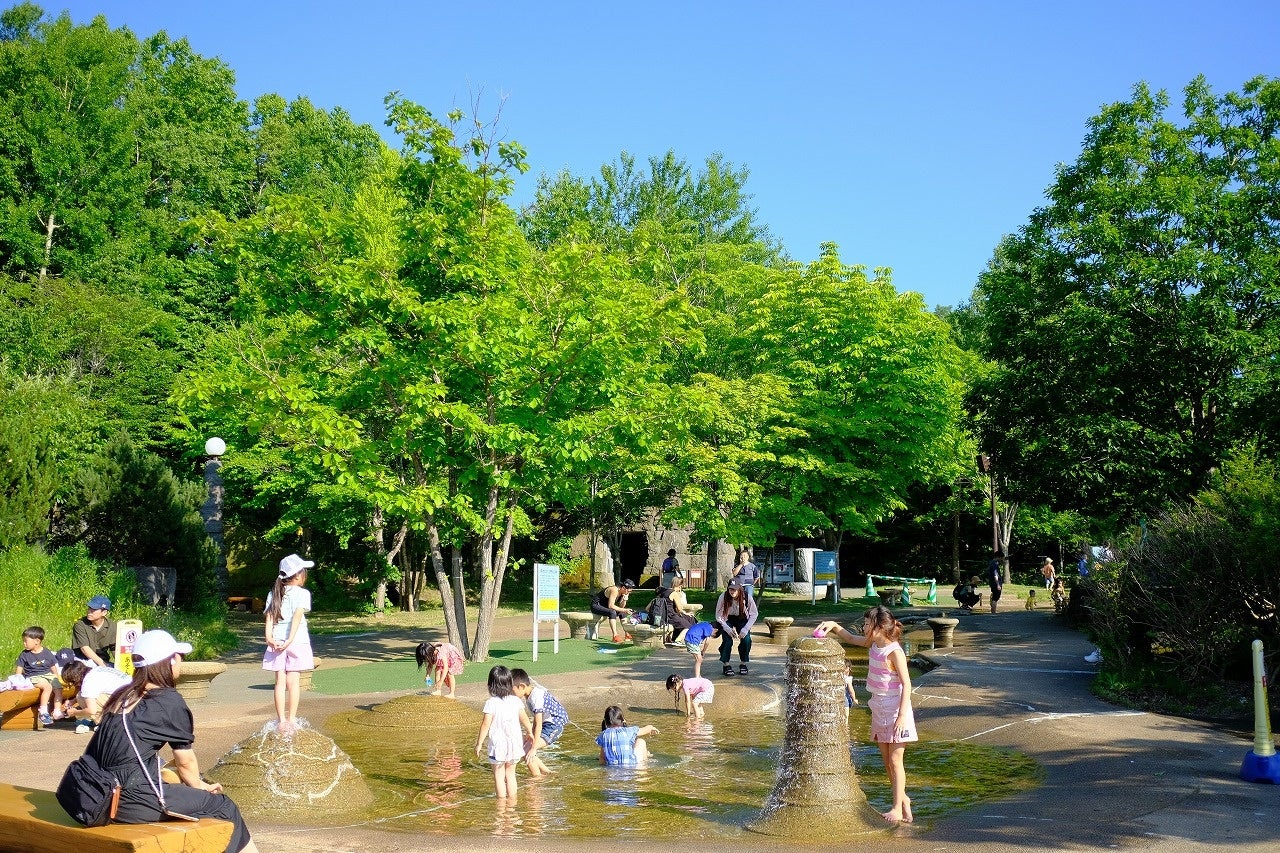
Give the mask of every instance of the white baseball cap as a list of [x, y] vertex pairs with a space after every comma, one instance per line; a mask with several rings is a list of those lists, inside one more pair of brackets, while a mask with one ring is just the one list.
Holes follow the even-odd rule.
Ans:
[[192, 646], [188, 643], [178, 643], [169, 632], [158, 629], [153, 629], [142, 633], [135, 644], [132, 653], [135, 665], [153, 665], [169, 659], [178, 654], [191, 654]]
[[287, 579], [294, 576], [304, 569], [312, 567], [315, 565], [314, 561], [303, 560], [298, 554], [290, 554], [281, 560], [279, 566], [279, 577], [282, 579]]

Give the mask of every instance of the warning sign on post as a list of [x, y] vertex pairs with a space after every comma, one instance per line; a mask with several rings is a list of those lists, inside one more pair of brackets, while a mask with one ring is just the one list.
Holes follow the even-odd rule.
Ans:
[[143, 629], [143, 623], [135, 618], [117, 621], [116, 639], [115, 668], [130, 675], [134, 674], [134, 667], [132, 659], [132, 651]]

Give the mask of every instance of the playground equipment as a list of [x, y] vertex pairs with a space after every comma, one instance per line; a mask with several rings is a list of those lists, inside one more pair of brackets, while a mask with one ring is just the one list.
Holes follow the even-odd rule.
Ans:
[[877, 579], [891, 583], [901, 583], [902, 587], [896, 599], [897, 606], [906, 607], [912, 606], [912, 593], [910, 585], [915, 584], [919, 585], [928, 584], [928, 592], [925, 599], [926, 603], [933, 605], [937, 605], [936, 580], [931, 578], [913, 578], [868, 574], [864, 597], [878, 603], [880, 598], [872, 580]]
[[1254, 748], [1247, 753], [1242, 763], [1240, 774], [1245, 781], [1280, 784], [1280, 758], [1276, 753], [1270, 726], [1266, 682], [1263, 665], [1263, 642], [1255, 639], [1252, 643], [1254, 686], [1255, 718], [1255, 737]]

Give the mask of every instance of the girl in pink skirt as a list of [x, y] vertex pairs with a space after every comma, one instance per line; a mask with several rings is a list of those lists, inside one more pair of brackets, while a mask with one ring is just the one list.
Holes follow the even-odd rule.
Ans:
[[463, 673], [464, 659], [460, 650], [455, 646], [447, 642], [423, 642], [418, 645], [415, 651], [418, 668], [428, 667], [428, 681], [433, 679], [434, 685], [433, 695], [441, 695], [443, 689], [447, 684], [448, 698], [455, 698], [455, 677]]
[[911, 801], [906, 795], [903, 757], [906, 743], [918, 740], [910, 696], [912, 689], [906, 656], [900, 644], [902, 626], [885, 606], [877, 606], [865, 613], [861, 636], [853, 634], [832, 621], [822, 623], [817, 630], [824, 636], [831, 632], [842, 641], [868, 648], [868, 664], [867, 687], [872, 695], [868, 705], [871, 712], [871, 740], [877, 743], [893, 790], [893, 805], [883, 816], [890, 823], [913, 822]]
[[315, 562], [304, 560], [294, 553], [281, 560], [278, 576], [266, 603], [265, 618], [265, 636], [267, 647], [263, 661], [263, 669], [276, 672], [274, 696], [278, 732], [287, 737], [297, 728], [297, 714], [300, 698], [300, 672], [314, 670], [314, 658], [305, 615], [311, 608], [311, 595], [304, 586], [308, 570]]

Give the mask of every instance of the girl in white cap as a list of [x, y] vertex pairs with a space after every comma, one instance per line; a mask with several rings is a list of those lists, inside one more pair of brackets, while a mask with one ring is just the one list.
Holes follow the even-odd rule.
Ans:
[[[222, 785], [203, 780], [193, 747], [194, 733], [192, 712], [174, 686], [181, 672], [182, 656], [191, 652], [191, 644], [178, 642], [165, 630], [150, 630], [140, 635], [132, 650], [134, 673], [130, 682], [113, 692], [101, 709], [101, 722], [85, 750], [101, 767], [113, 769], [122, 787], [117, 810], [111, 818], [117, 823], [134, 824], [162, 821], [168, 816], [196, 819], [210, 817], [232, 822], [233, 828], [225, 853], [258, 853], [238, 806], [222, 792]], [[159, 752], [166, 746], [172, 750], [173, 765], [181, 782], [176, 784], [163, 781]], [[68, 807], [62, 796], [65, 787], [79, 787], [69, 772], [59, 787], [59, 801]], [[81, 848], [95, 849], [91, 839]]]
[[305, 615], [311, 608], [311, 595], [304, 586], [308, 569], [315, 564], [295, 554], [290, 554], [280, 561], [279, 573], [273, 588], [267, 599], [265, 613], [265, 636], [267, 647], [263, 661], [263, 669], [275, 672], [274, 702], [277, 715], [277, 731], [284, 736], [291, 735], [297, 728], [297, 714], [300, 698], [300, 672], [314, 670], [314, 660]]

